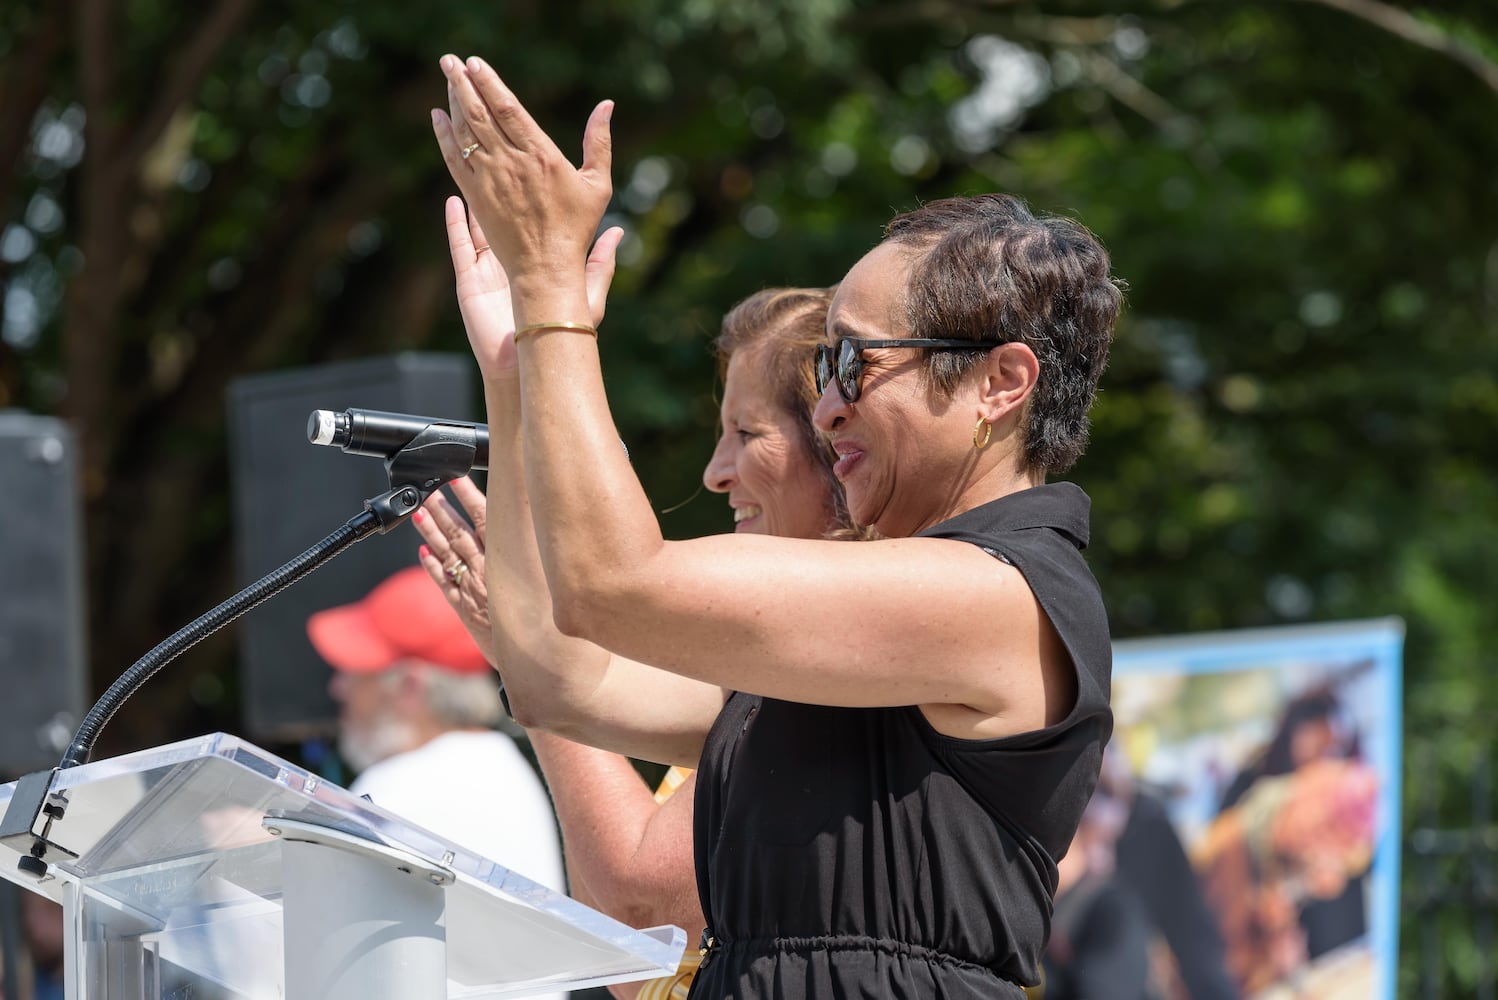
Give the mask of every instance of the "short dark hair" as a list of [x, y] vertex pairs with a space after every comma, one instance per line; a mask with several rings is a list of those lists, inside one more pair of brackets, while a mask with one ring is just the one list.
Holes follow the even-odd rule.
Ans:
[[[1085, 227], [1070, 218], [1034, 215], [1023, 200], [1003, 193], [937, 200], [895, 218], [886, 226], [885, 241], [922, 251], [908, 282], [908, 311], [914, 337], [969, 339], [990, 344], [1020, 342], [1030, 346], [1040, 362], [1039, 379], [1027, 405], [1024, 460], [1027, 467], [1049, 473], [1067, 471], [1087, 447], [1090, 413], [1122, 301], [1122, 285], [1111, 277], [1109, 253]], [[932, 351], [926, 363], [934, 384], [945, 393], [953, 392], [961, 376], [976, 366], [981, 353]]]

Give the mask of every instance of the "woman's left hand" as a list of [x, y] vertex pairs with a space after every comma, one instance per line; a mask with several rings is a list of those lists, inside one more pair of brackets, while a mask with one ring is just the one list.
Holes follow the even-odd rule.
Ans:
[[448, 84], [449, 113], [433, 110], [433, 127], [447, 166], [515, 288], [522, 293], [532, 290], [554, 295], [583, 293], [583, 263], [612, 194], [609, 120], [614, 103], [602, 101], [591, 114], [584, 133], [582, 168], [574, 168], [487, 63], [475, 56], [464, 62], [445, 54], [440, 63]]
[[473, 523], [473, 528], [457, 514], [440, 490], [432, 493], [413, 517], [413, 522], [426, 543], [420, 550], [420, 563], [445, 596], [492, 666], [495, 656], [486, 584], [484, 538], [487, 504], [484, 495], [467, 476], [451, 481], [451, 489]]
[[[461, 198], [448, 198], [445, 207], [449, 248], [453, 263], [459, 307], [467, 336], [482, 373], [487, 377], [514, 375], [519, 365], [514, 343], [515, 324], [508, 276], [486, 242], [480, 224], [467, 213]], [[590, 321], [596, 329], [601, 325], [606, 308], [607, 296], [616, 268], [616, 254], [624, 230], [612, 226], [597, 238], [584, 267]]]
[[515, 374], [518, 365], [513, 335], [515, 328], [508, 277], [485, 241], [477, 220], [469, 216], [461, 199], [452, 196], [446, 201], [445, 212], [449, 247], [454, 269], [458, 302], [466, 333], [482, 374], [486, 377]]

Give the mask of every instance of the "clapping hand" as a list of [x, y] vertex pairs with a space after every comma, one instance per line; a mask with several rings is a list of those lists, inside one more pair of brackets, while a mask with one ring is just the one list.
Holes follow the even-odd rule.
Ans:
[[[499, 263], [517, 289], [541, 301], [559, 302], [585, 290], [582, 266], [612, 194], [610, 120], [613, 102], [601, 102], [590, 116], [584, 134], [582, 167], [575, 169], [485, 61], [473, 56], [465, 62], [446, 54], [440, 63], [448, 85], [449, 111], [432, 111], [434, 132], [447, 165]], [[503, 351], [498, 357], [483, 360], [503, 364]], [[534, 317], [520, 316], [521, 323], [537, 321]]]

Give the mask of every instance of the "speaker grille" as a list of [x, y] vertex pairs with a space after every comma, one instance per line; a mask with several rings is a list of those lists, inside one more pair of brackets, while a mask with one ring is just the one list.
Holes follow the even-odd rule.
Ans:
[[[389, 489], [382, 462], [309, 443], [307, 421], [313, 410], [376, 409], [458, 420], [483, 419], [473, 412], [473, 361], [467, 356], [411, 353], [239, 378], [229, 386], [229, 410], [237, 572], [241, 586], [249, 585], [318, 542], [363, 510], [363, 502]], [[420, 539], [412, 526], [404, 525], [389, 534], [367, 538], [245, 616], [239, 624], [244, 725], [253, 739], [290, 742], [333, 733], [337, 710], [326, 690], [330, 672], [306, 638], [305, 623], [312, 612], [358, 599], [395, 570], [415, 564]]]

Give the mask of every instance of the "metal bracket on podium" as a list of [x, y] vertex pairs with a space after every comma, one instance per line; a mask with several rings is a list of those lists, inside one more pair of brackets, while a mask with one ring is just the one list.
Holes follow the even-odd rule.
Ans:
[[443, 1000], [447, 997], [445, 901], [443, 889], [456, 881], [455, 873], [418, 856], [330, 825], [268, 814], [261, 823], [267, 832], [283, 841], [285, 928], [285, 994], [288, 1000], [361, 1000], [378, 997]]

